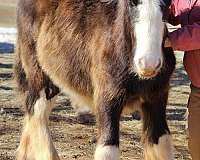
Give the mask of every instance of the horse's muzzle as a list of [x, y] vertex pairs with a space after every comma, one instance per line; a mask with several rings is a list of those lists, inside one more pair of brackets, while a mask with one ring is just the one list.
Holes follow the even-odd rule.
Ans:
[[139, 58], [141, 59], [138, 59], [138, 61], [136, 61], [135, 65], [136, 69], [136, 73], [138, 74], [140, 78], [145, 79], [150, 79], [156, 76], [160, 70], [162, 66], [162, 60], [160, 59], [152, 61], [148, 61], [143, 58]]

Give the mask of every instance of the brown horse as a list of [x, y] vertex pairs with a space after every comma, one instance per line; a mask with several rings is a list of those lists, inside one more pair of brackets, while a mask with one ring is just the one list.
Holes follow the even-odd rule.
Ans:
[[96, 112], [99, 135], [98, 142], [94, 157], [95, 160], [115, 160], [119, 159], [119, 122], [122, 111], [127, 107], [132, 108], [137, 104], [137, 108], [141, 111], [143, 122], [144, 142], [145, 146], [144, 153], [145, 160], [173, 160], [172, 146], [170, 138], [170, 132], [166, 120], [166, 107], [168, 95], [170, 77], [175, 67], [175, 59], [172, 48], [163, 48], [163, 40], [165, 29], [165, 25], [163, 21], [163, 16], [170, 3], [169, 0], [19, 0], [17, 22], [18, 29], [17, 50], [15, 73], [19, 88], [25, 96], [25, 105], [26, 111], [24, 128], [17, 154], [17, 160], [58, 160], [59, 158], [52, 141], [48, 127], [48, 119], [56, 97], [60, 89], [69, 95], [73, 101], [78, 102], [80, 106], [89, 106]]

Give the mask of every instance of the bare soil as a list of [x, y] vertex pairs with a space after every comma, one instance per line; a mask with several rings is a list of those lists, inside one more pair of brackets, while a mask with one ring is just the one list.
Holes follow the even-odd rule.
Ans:
[[[50, 117], [50, 127], [54, 143], [58, 151], [60, 157], [64, 160], [71, 160], [75, 159], [80, 160], [90, 160], [93, 158], [93, 154], [95, 147], [95, 140], [97, 129], [95, 125], [95, 121], [87, 124], [80, 124], [75, 115], [75, 113], [69, 102], [67, 96], [61, 94], [58, 99], [56, 106], [57, 106], [53, 111]], [[19, 98], [15, 89], [16, 87], [12, 77], [13, 73], [14, 54], [0, 54], [0, 160], [9, 160], [14, 159], [16, 149], [19, 144], [20, 135], [21, 133], [24, 113]], [[177, 53], [177, 67], [171, 81], [171, 87], [169, 99], [167, 115], [169, 124], [173, 138], [175, 147], [175, 155], [177, 160], [191, 160], [190, 156], [188, 152], [187, 141], [187, 134], [185, 127], [186, 122], [184, 118], [189, 91], [189, 82], [182, 65], [182, 53]], [[143, 148], [140, 142], [141, 130], [141, 122], [133, 119], [131, 115], [122, 117], [121, 122], [120, 140], [121, 160], [141, 160]]]

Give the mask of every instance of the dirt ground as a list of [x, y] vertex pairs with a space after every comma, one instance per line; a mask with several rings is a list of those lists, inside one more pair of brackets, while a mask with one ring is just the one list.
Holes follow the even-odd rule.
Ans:
[[[54, 143], [58, 151], [60, 157], [64, 160], [71, 160], [75, 159], [80, 160], [90, 160], [92, 159], [95, 146], [95, 137], [97, 130], [94, 122], [86, 125], [80, 124], [75, 115], [75, 113], [71, 106], [67, 97], [62, 94], [58, 97], [57, 106], [53, 111], [50, 117], [50, 127]], [[14, 54], [0, 54], [0, 160], [9, 160], [13, 159], [18, 145], [22, 127], [23, 114], [23, 110], [21, 107], [19, 98], [15, 89], [15, 85], [12, 79], [13, 70], [12, 70], [14, 59]], [[173, 138], [175, 147], [175, 156], [177, 160], [191, 160], [190, 156], [188, 152], [187, 141], [187, 133], [185, 130], [185, 126], [186, 122], [184, 118], [184, 115], [189, 92], [189, 82], [182, 66], [182, 53], [177, 53], [177, 68], [171, 80], [171, 89], [169, 99], [167, 115], [169, 124]], [[121, 156], [121, 160], [141, 160], [143, 148], [140, 142], [141, 128], [141, 122], [132, 119], [132, 116], [126, 116], [121, 118], [120, 142]]]

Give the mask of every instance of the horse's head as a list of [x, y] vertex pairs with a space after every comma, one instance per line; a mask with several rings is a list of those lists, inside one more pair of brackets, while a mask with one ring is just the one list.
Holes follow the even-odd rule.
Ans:
[[151, 78], [157, 75], [163, 64], [163, 59], [162, 46], [165, 27], [163, 20], [164, 13], [169, 6], [170, 4], [170, 0], [130, 0], [131, 2], [130, 7], [130, 11], [131, 15], [134, 15], [132, 19], [132, 24], [134, 28], [135, 34], [135, 42], [136, 42], [134, 51], [134, 58], [133, 60], [135, 72], [139, 75], [139, 77], [147, 79]]

